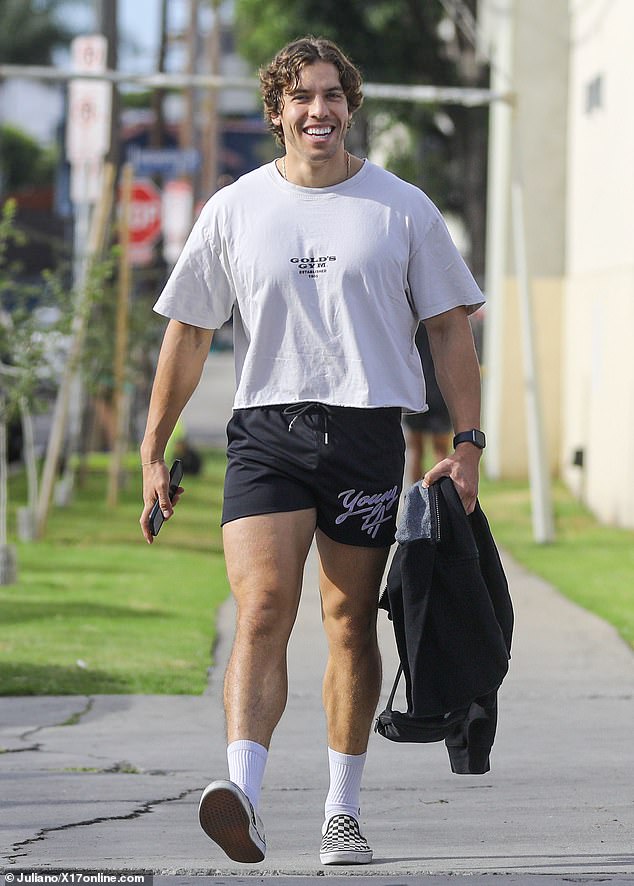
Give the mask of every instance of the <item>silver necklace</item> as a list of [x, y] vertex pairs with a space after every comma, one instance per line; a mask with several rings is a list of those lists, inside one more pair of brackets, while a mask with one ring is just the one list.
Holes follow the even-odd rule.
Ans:
[[[349, 179], [350, 173], [351, 157], [350, 153], [346, 149], [345, 153], [346, 161], [346, 173], [345, 180]], [[282, 174], [285, 180], [288, 181], [286, 172], [286, 168], [285, 155], [281, 158]]]

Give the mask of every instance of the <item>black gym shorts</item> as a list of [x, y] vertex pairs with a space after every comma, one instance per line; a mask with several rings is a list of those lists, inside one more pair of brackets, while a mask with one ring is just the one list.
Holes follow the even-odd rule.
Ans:
[[317, 512], [317, 526], [331, 539], [345, 544], [368, 547], [389, 547], [394, 540], [397, 507], [403, 479], [405, 449], [399, 408], [357, 408], [326, 406], [315, 402], [235, 410], [227, 428], [228, 443], [222, 524], [248, 516], [315, 508]]

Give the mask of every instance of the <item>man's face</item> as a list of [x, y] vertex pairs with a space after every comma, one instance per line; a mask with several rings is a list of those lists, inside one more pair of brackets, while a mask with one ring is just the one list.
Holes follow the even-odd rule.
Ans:
[[331, 63], [321, 61], [306, 66], [302, 69], [297, 87], [284, 92], [281, 111], [278, 116], [273, 118], [273, 124], [282, 126], [287, 154], [295, 154], [300, 161], [319, 162], [331, 159], [342, 151], [350, 117], [347, 100], [341, 85], [337, 68]]

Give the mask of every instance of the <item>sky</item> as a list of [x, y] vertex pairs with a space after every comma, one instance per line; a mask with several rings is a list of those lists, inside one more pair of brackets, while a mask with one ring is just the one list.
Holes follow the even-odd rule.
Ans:
[[[119, 53], [119, 68], [125, 71], [145, 73], [152, 72], [156, 63], [160, 24], [160, 0], [119, 0], [118, 9], [120, 38]], [[75, 29], [87, 34], [95, 31], [95, 15], [94, 8], [69, 5], [61, 16]], [[188, 0], [170, 0], [169, 16], [172, 26], [178, 25], [186, 19]], [[68, 53], [56, 57], [57, 64], [68, 64]]]
[[[151, 71], [156, 63], [160, 24], [160, 0], [120, 0], [118, 11], [121, 40], [119, 49], [120, 53], [119, 67], [123, 70], [146, 72]], [[178, 6], [183, 6], [182, 1]]]

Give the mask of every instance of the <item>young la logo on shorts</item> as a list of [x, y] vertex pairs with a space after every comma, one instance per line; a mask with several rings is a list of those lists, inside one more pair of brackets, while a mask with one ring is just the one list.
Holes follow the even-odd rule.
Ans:
[[367, 532], [370, 537], [375, 538], [380, 526], [392, 519], [390, 512], [399, 499], [399, 487], [395, 486], [384, 492], [371, 495], [366, 494], [364, 490], [349, 489], [339, 493], [338, 497], [341, 501], [344, 511], [336, 518], [335, 522], [338, 526], [350, 517], [358, 516], [362, 518], [362, 531]]
[[328, 263], [336, 261], [336, 256], [321, 256], [317, 257], [306, 257], [302, 258], [296, 257], [290, 259], [291, 263], [297, 266], [299, 275], [304, 275], [315, 278], [318, 274], [323, 274], [327, 272]]

